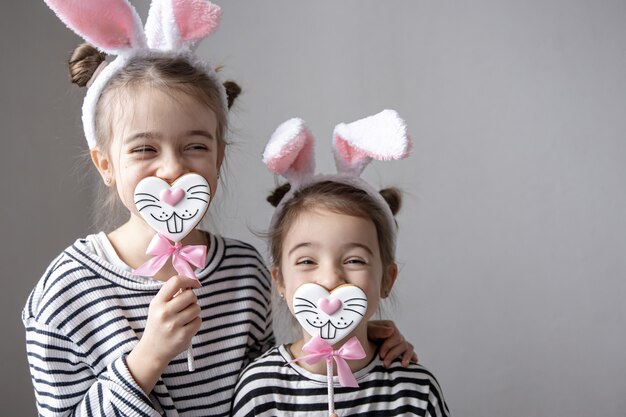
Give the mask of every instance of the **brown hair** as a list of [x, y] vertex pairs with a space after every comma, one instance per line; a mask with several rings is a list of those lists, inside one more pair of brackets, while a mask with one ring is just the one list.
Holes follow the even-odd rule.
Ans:
[[85, 87], [92, 77], [98, 67], [105, 59], [105, 54], [100, 52], [95, 48], [89, 44], [83, 43], [76, 48], [72, 53], [69, 59], [69, 67], [71, 82], [81, 87]]
[[[220, 88], [216, 83], [203, 69], [196, 66], [183, 57], [163, 55], [164, 56], [140, 56], [130, 59], [127, 65], [110, 79], [104, 89], [98, 102], [95, 115], [97, 143], [104, 149], [108, 148], [108, 142], [111, 135], [110, 128], [111, 123], [107, 123], [107, 113], [105, 109], [111, 102], [119, 88], [135, 88], [141, 86], [150, 86], [159, 88], [166, 91], [181, 91], [194, 97], [207, 106], [215, 113], [218, 123], [217, 140], [224, 144], [227, 127], [227, 115], [221, 104]], [[68, 63], [72, 82], [82, 87], [86, 85], [106, 56], [89, 44], [81, 44], [73, 52]], [[241, 89], [234, 81], [227, 81], [223, 84], [227, 97], [227, 104], [230, 109], [236, 97], [241, 93]]]
[[[383, 269], [386, 273], [388, 269], [394, 262], [393, 232], [384, 211], [366, 191], [347, 184], [331, 181], [320, 181], [297, 191], [289, 201], [285, 203], [269, 234], [269, 243], [273, 266], [280, 267], [284, 237], [300, 214], [318, 208], [323, 208], [332, 212], [369, 219], [375, 224]], [[393, 187], [380, 190], [381, 194], [389, 206], [394, 217], [399, 210], [401, 205], [401, 193], [399, 189]], [[273, 206], [277, 206], [290, 188], [290, 184], [285, 184], [275, 189], [267, 199]]]
[[[214, 112], [217, 119], [217, 141], [223, 148], [227, 143], [225, 138], [228, 127], [226, 110], [222, 107], [221, 94], [221, 86], [201, 68], [191, 63], [186, 58], [168, 55], [153, 55], [151, 56], [138, 56], [130, 59], [126, 65], [110, 79], [104, 88], [96, 106], [95, 119], [96, 142], [101, 151], [108, 151], [112, 135], [113, 117], [111, 109], [113, 104], [120, 99], [120, 92], [143, 87], [154, 87], [166, 92], [182, 92], [195, 98]], [[78, 46], [69, 59], [69, 70], [72, 82], [82, 87], [86, 86], [101, 63], [105, 60], [105, 55], [87, 43]], [[96, 223], [104, 224], [103, 220], [110, 212], [115, 213], [120, 210], [116, 195], [105, 189], [99, 192], [98, 213], [104, 213]], [[234, 81], [226, 81], [223, 86], [226, 92], [228, 109], [242, 90]]]

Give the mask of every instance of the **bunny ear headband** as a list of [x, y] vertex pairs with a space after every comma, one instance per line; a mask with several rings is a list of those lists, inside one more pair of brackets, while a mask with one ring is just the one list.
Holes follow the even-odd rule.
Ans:
[[133, 6], [126, 0], [43, 0], [68, 27], [99, 50], [117, 57], [102, 70], [88, 89], [82, 106], [82, 119], [85, 134], [90, 150], [96, 145], [95, 124], [95, 115], [96, 105], [107, 82], [127, 64], [132, 58], [142, 56], [161, 56], [182, 57], [209, 76], [219, 88], [223, 107], [227, 110], [226, 92], [213, 70], [206, 64], [198, 59], [194, 52], [198, 43], [217, 29], [222, 12], [219, 7], [205, 0], [152, 0], [144, 31], [141, 20]]
[[285, 204], [300, 190], [312, 184], [324, 181], [332, 181], [347, 184], [364, 191], [378, 204], [385, 214], [393, 232], [394, 249], [396, 238], [395, 233], [396, 227], [393, 215], [389, 206], [378, 191], [360, 177], [366, 166], [374, 159], [383, 161], [404, 159], [409, 155], [412, 145], [411, 139], [408, 135], [405, 121], [393, 110], [384, 110], [377, 114], [348, 124], [342, 123], [335, 127], [333, 135], [333, 151], [337, 173], [333, 175], [314, 175], [314, 139], [302, 120], [297, 118], [290, 119], [279, 126], [270, 138], [263, 155], [263, 161], [273, 173], [283, 176], [291, 185], [290, 191], [282, 198], [272, 218], [271, 227], [275, 225]]

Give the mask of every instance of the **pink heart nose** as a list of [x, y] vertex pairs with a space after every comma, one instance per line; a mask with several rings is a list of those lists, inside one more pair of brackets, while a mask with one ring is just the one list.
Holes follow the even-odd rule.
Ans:
[[338, 310], [341, 306], [341, 301], [338, 299], [332, 299], [322, 298], [318, 300], [318, 308], [322, 311], [328, 315], [331, 315]]
[[160, 199], [164, 202], [173, 207], [177, 205], [181, 201], [185, 194], [184, 190], [180, 188], [173, 188], [171, 189], [163, 189], [160, 193]]

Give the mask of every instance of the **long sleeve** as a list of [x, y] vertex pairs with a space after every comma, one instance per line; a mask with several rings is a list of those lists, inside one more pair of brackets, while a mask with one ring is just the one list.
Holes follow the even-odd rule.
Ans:
[[26, 331], [27, 353], [39, 414], [43, 416], [159, 416], [159, 412], [154, 409], [150, 400], [135, 382], [128, 370], [124, 355], [112, 362], [97, 376], [86, 362], [84, 353], [76, 351], [77, 344], [55, 329], [37, 322], [34, 318], [29, 318], [25, 321]]
[[259, 284], [257, 287], [264, 302], [262, 305], [259, 305], [259, 315], [263, 320], [259, 325], [257, 331], [251, 333], [251, 343], [248, 347], [246, 353], [246, 365], [267, 351], [275, 345], [275, 340], [273, 331], [272, 320], [271, 293], [271, 281], [269, 272], [263, 263], [260, 259], [260, 255], [254, 250], [255, 259], [259, 262], [256, 266], [258, 273], [256, 279]]
[[53, 261], [28, 297], [22, 313], [26, 333], [28, 358], [39, 412], [41, 416], [191, 416], [206, 412], [214, 416], [227, 417], [237, 377], [249, 357], [265, 350], [273, 341], [269, 301], [270, 279], [259, 255], [253, 247], [243, 242], [211, 236], [206, 268], [196, 273], [202, 285], [196, 292], [201, 309], [202, 327], [192, 339], [196, 368], [195, 372], [188, 372], [186, 351], [172, 359], [148, 397], [134, 381], [125, 363], [125, 358], [143, 335], [147, 321], [149, 304], [162, 286], [161, 282], [133, 275], [110, 264], [92, 251], [87, 240], [79, 240]]

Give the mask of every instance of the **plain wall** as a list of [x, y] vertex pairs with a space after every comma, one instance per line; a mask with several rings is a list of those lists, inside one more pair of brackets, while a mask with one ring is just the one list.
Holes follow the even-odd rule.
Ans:
[[[386, 306], [384, 316], [393, 318], [407, 338], [413, 342], [422, 362], [438, 376], [454, 416], [624, 416], [626, 401], [626, 45], [626, 1], [562, 0], [534, 1], [340, 1], [304, 2], [268, 0], [261, 2], [220, 2], [224, 12], [221, 29], [201, 46], [198, 54], [223, 67], [223, 77], [237, 80], [245, 89], [234, 112], [232, 139], [225, 183], [218, 193], [213, 222], [220, 233], [253, 242], [265, 255], [264, 243], [250, 231], [264, 231], [272, 211], [264, 199], [276, 182], [259, 160], [263, 147], [276, 125], [293, 116], [304, 117], [317, 139], [318, 170], [333, 171], [330, 143], [333, 126], [394, 107], [407, 120], [415, 145], [412, 157], [399, 163], [373, 163], [364, 176], [378, 186], [397, 185], [406, 192], [401, 214], [398, 259], [402, 269], [395, 290], [395, 302]], [[26, 358], [20, 313], [27, 296], [52, 258], [78, 237], [90, 232], [89, 207], [93, 194], [80, 163], [86, 150], [79, 118], [83, 92], [68, 83], [65, 58], [79, 41], [40, 0], [1, 5], [0, 43], [2, 54], [1, 170], [2, 286], [1, 405], [15, 416], [36, 415]], [[145, 19], [148, 1], [137, 4]]]

